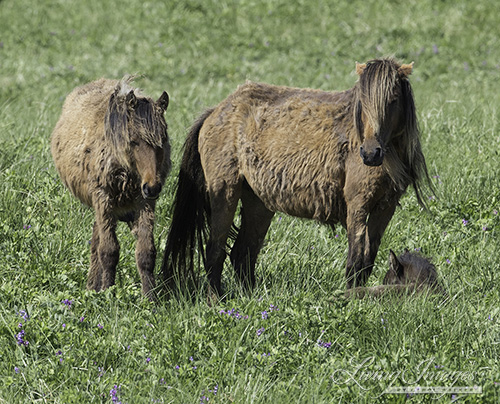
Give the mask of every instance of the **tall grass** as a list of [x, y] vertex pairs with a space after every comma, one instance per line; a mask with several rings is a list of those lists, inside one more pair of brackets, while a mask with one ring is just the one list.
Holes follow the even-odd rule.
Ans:
[[[237, 403], [300, 402], [499, 402], [499, 340], [500, 159], [498, 127], [500, 56], [497, 50], [500, 22], [493, 0], [463, 1], [306, 1], [186, 0], [181, 2], [141, 1], [1, 0], [0, 5], [0, 235], [0, 403], [43, 402], [66, 403], [98, 402]], [[355, 82], [354, 62], [389, 55], [416, 64], [412, 78], [424, 149], [436, 192], [428, 201], [428, 211], [421, 210], [411, 189], [404, 197], [385, 234], [370, 284], [379, 284], [386, 269], [389, 250], [420, 249], [434, 261], [448, 291], [448, 297], [422, 296], [344, 302], [342, 295], [347, 241], [344, 229], [331, 230], [316, 223], [276, 214], [257, 265], [258, 286], [251, 296], [241, 292], [228, 265], [223, 276], [229, 298], [209, 308], [202, 293], [193, 300], [181, 298], [155, 305], [143, 301], [133, 255], [134, 241], [125, 225], [118, 229], [121, 251], [116, 287], [100, 294], [84, 291], [93, 213], [73, 198], [59, 180], [50, 155], [49, 139], [66, 95], [76, 86], [100, 77], [118, 78], [128, 73], [140, 74], [137, 84], [154, 97], [166, 89], [172, 98], [167, 114], [174, 167], [159, 203], [155, 236], [161, 253], [171, 218], [171, 207], [183, 140], [192, 121], [205, 108], [219, 102], [247, 79], [277, 84], [333, 90], [350, 88]], [[382, 394], [388, 386], [481, 386], [483, 394]]]

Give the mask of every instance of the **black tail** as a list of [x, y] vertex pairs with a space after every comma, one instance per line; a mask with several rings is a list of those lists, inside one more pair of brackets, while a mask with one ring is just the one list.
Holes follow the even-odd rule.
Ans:
[[167, 286], [172, 291], [177, 282], [181, 287], [187, 287], [186, 283], [196, 282], [194, 270], [195, 253], [198, 246], [198, 262], [201, 257], [205, 263], [205, 255], [203, 246], [206, 240], [208, 219], [210, 215], [210, 208], [204, 174], [202, 169], [198, 145], [199, 132], [204, 122], [214, 110], [210, 109], [205, 112], [192, 126], [184, 145], [184, 151], [179, 174], [173, 209], [172, 221], [166, 244], [161, 271]]

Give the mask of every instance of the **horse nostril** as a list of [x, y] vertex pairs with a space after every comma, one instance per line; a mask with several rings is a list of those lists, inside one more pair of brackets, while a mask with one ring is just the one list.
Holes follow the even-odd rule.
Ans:
[[382, 164], [384, 154], [382, 148], [378, 146], [378, 147], [375, 148], [368, 151], [365, 150], [363, 146], [360, 146], [360, 154], [364, 164], [368, 165], [369, 166], [378, 166]]
[[155, 199], [158, 197], [161, 190], [161, 185], [158, 184], [151, 187], [146, 182], [142, 187], [142, 193], [145, 199]]

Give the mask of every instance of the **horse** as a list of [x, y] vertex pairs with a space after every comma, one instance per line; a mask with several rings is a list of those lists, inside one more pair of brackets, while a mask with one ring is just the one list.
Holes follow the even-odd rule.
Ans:
[[156, 201], [171, 167], [169, 139], [164, 115], [169, 103], [169, 95], [164, 91], [157, 101], [142, 95], [139, 90], [131, 87], [133, 77], [127, 76], [120, 80], [101, 79], [76, 88], [66, 97], [59, 119], [51, 136], [51, 151], [55, 165], [64, 184], [77, 199], [95, 210], [95, 218], [91, 242], [91, 256], [86, 289], [98, 291], [103, 290], [115, 284], [116, 269], [119, 258], [119, 245], [116, 235], [117, 221], [127, 222], [136, 239], [135, 258], [142, 285], [142, 293], [146, 296], [153, 298], [155, 286], [154, 271], [156, 256], [153, 234]]
[[389, 294], [402, 294], [406, 292], [417, 291], [415, 292], [427, 291], [431, 293], [446, 294], [439, 282], [436, 269], [429, 258], [423, 256], [405, 249], [404, 253], [398, 257], [391, 249], [389, 255], [389, 268], [383, 279], [383, 285], [368, 287], [356, 287], [345, 291], [345, 298], [363, 298], [368, 296], [375, 297], [379, 297]]
[[[262, 83], [246, 82], [214, 108], [206, 110], [193, 124], [185, 142], [174, 202], [173, 217], [166, 243], [162, 269], [165, 280], [181, 279], [193, 270], [195, 252], [199, 251], [208, 275], [210, 293], [221, 296], [221, 274], [226, 254], [227, 237], [238, 231], [229, 256], [240, 282], [249, 289], [254, 288], [256, 259], [274, 214], [278, 211], [297, 217], [313, 219], [333, 227], [339, 223], [347, 229], [348, 251], [346, 266], [346, 288], [364, 285], [372, 270], [382, 236], [402, 196], [410, 184], [414, 187], [418, 202], [425, 207], [422, 194], [431, 185], [420, 141], [417, 118], [412, 89], [408, 77], [412, 72], [413, 64], [400, 64], [391, 57], [355, 65], [359, 78], [354, 87], [344, 91], [335, 92], [279, 86]], [[233, 219], [241, 200], [241, 222], [239, 230], [233, 228]]]

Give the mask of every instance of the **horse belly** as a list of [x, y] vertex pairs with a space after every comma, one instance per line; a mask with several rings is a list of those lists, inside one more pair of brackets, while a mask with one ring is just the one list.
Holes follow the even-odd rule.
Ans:
[[254, 167], [243, 175], [254, 192], [269, 210], [282, 212], [292, 216], [313, 219], [323, 222], [338, 222], [345, 207], [340, 178], [336, 180], [322, 176], [309, 175], [305, 166], [302, 173], [284, 169], [277, 171], [265, 165]]

